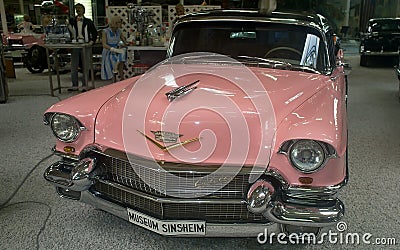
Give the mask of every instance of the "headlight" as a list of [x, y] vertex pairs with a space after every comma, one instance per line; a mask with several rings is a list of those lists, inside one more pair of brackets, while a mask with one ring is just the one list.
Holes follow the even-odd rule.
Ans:
[[316, 171], [325, 161], [325, 153], [324, 149], [321, 144], [313, 140], [301, 140], [294, 142], [290, 149], [289, 156], [292, 163], [294, 167], [303, 172], [308, 173]]
[[54, 135], [60, 140], [64, 142], [71, 142], [75, 140], [79, 136], [81, 129], [81, 127], [78, 121], [73, 117], [69, 115], [65, 114], [61, 114], [55, 113], [52, 118], [50, 125]]

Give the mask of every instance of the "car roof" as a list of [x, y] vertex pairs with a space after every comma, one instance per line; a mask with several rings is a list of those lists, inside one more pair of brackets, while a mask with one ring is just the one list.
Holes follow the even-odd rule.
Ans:
[[399, 21], [400, 19], [400, 18], [373, 18], [369, 20], [370, 22], [379, 21], [387, 21], [385, 20], [390, 21], [397, 21], [395, 20]]
[[211, 21], [215, 20], [236, 21], [241, 21], [245, 20], [252, 21], [271, 22], [275, 22], [285, 24], [294, 24], [308, 26], [316, 28], [320, 30], [324, 33], [327, 31], [332, 29], [327, 19], [321, 15], [317, 14], [288, 13], [284, 12], [273, 12], [268, 14], [261, 12], [257, 10], [224, 10], [213, 10], [201, 12], [187, 14], [183, 16], [178, 19], [176, 24], [192, 21]]

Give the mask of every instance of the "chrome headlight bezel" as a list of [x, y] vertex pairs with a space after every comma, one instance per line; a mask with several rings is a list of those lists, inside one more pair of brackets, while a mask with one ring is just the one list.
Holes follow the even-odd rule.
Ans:
[[77, 140], [82, 130], [85, 130], [85, 127], [74, 117], [70, 115], [62, 113], [47, 113], [44, 117], [44, 123], [50, 126], [54, 136], [59, 140], [63, 142], [69, 142], [67, 143], [73, 142]]
[[[337, 157], [335, 149], [330, 145], [326, 143], [320, 141], [307, 139], [301, 139], [297, 140], [291, 140], [284, 142], [280, 148], [279, 153], [283, 153], [283, 154], [287, 155], [289, 161], [293, 167], [303, 173], [313, 173], [321, 169], [326, 165], [327, 161], [331, 158]], [[298, 154], [300, 153], [297, 151], [301, 145], [305, 145], [308, 144], [310, 153], [310, 157], [314, 157], [318, 156], [320, 160], [316, 159], [313, 159], [318, 161], [312, 166], [306, 167], [301, 165], [295, 158], [297, 153]]]

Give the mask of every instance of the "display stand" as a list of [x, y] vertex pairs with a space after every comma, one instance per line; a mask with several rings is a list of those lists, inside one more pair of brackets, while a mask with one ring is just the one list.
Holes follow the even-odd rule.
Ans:
[[128, 46], [128, 54], [133, 55], [129, 58], [130, 60], [128, 64], [130, 68], [126, 73], [126, 77], [131, 77], [145, 73], [149, 68], [162, 61], [166, 58], [166, 53], [167, 47], [159, 46]]
[[[92, 46], [87, 43], [66, 43], [64, 44], [45, 44], [47, 59], [48, 68], [49, 76], [49, 80], [51, 96], [54, 96], [54, 91], [58, 90], [58, 93], [61, 93], [61, 88], [62, 90], [60, 79], [59, 68], [57, 56], [57, 51], [60, 49], [74, 49], [78, 48], [83, 50], [83, 55], [85, 55], [86, 50], [90, 50], [89, 62], [87, 62], [88, 58], [82, 57], [83, 75], [85, 82], [88, 83], [88, 72], [85, 68], [88, 64], [90, 68], [89, 70], [91, 74], [91, 80], [92, 84], [91, 88], [95, 88], [94, 73], [92, 59]], [[57, 85], [55, 88], [52, 79], [52, 73], [50, 59], [50, 54], [49, 50], [52, 50], [54, 54], [54, 68], [56, 72], [57, 78]], [[65, 88], [69, 88], [72, 86], [64, 87]]]

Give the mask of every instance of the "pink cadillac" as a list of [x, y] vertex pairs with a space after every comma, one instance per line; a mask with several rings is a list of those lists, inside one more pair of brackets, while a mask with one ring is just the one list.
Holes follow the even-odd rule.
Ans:
[[50, 166], [44, 173], [45, 179], [55, 185], [59, 195], [86, 203], [120, 217], [136, 225], [162, 235], [187, 236], [256, 236], [263, 232], [308, 233], [318, 235], [322, 229], [338, 223], [344, 214], [344, 205], [337, 197], [338, 192], [348, 181], [347, 156], [346, 83], [342, 51], [335, 42], [335, 36], [326, 19], [319, 15], [303, 15], [274, 12], [270, 14], [254, 11], [217, 10], [205, 13], [189, 14], [178, 20], [173, 29], [166, 60], [142, 75], [69, 98], [50, 107], [44, 114], [44, 123], [49, 126], [57, 140], [53, 151], [62, 158]]

